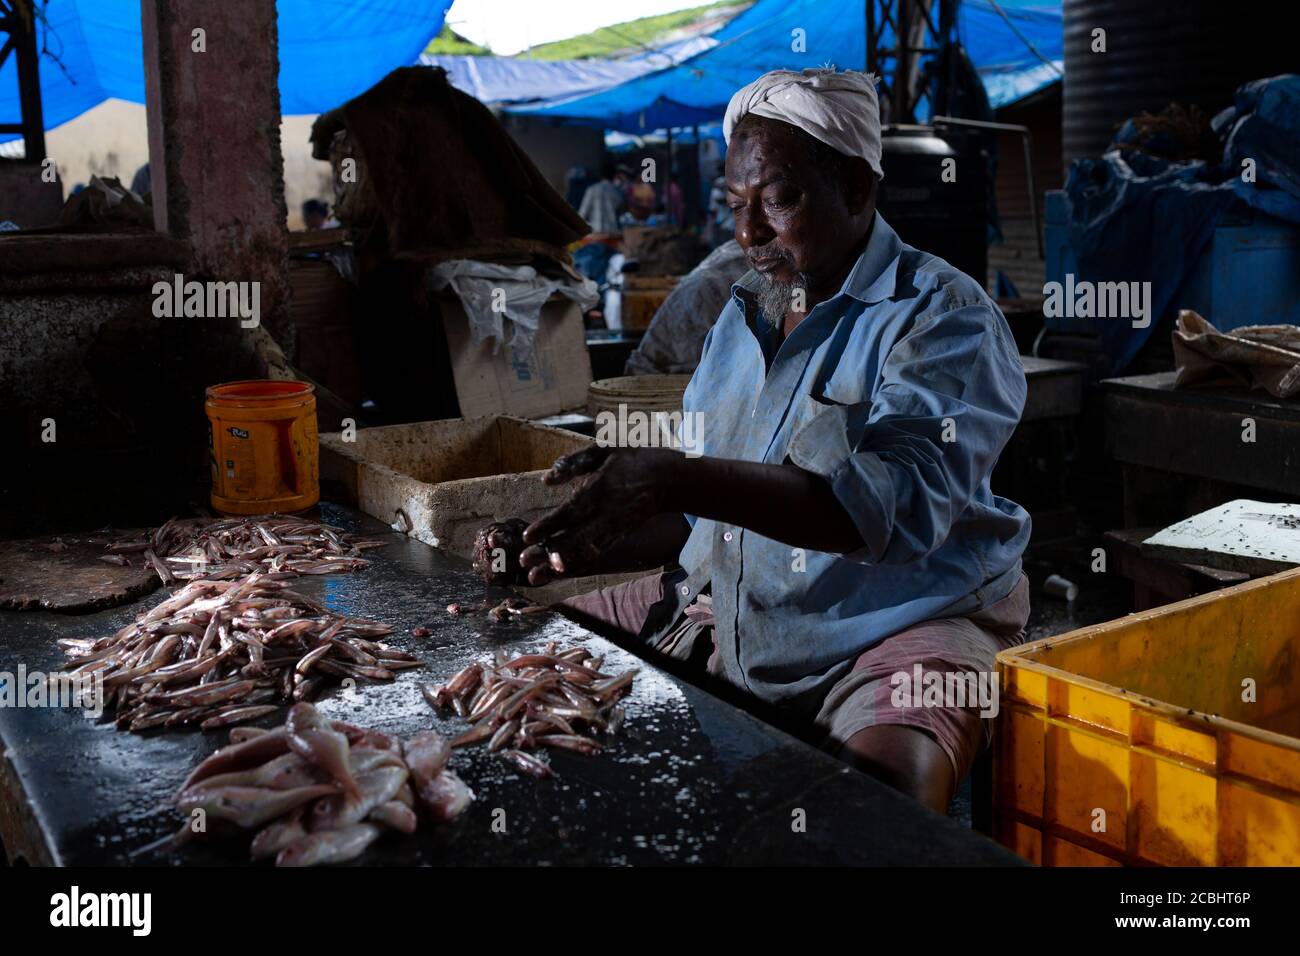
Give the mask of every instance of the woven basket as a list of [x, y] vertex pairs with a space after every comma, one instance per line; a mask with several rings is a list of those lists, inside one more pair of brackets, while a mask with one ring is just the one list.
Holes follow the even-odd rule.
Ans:
[[604, 410], [618, 414], [620, 404], [627, 406], [627, 411], [639, 411], [648, 413], [681, 411], [683, 396], [691, 375], [650, 375], [617, 377], [595, 381], [588, 388], [588, 413], [594, 417]]

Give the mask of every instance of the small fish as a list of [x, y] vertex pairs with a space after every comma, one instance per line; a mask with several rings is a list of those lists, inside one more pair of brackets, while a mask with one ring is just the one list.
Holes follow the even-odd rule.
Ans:
[[495, 725], [489, 721], [484, 721], [448, 741], [452, 749], [476, 743], [490, 738], [495, 733]]
[[497, 729], [489, 741], [488, 747], [489, 751], [496, 751], [502, 748], [513, 739], [520, 726], [519, 720], [513, 719], [505, 722]]
[[518, 769], [534, 777], [543, 778], [552, 776], [552, 771], [548, 764], [535, 757], [516, 749], [501, 750], [499, 755]]
[[[311, 809], [309, 829], [313, 832], [329, 829], [338, 829], [361, 821], [375, 808], [393, 799], [410, 775], [408, 768], [398, 761], [355, 775], [360, 796], [332, 795], [316, 802]], [[392, 760], [394, 755], [389, 754], [386, 759]]]
[[333, 785], [314, 785], [290, 790], [276, 791], [258, 787], [233, 787], [201, 788], [183, 793], [177, 804], [179, 811], [187, 815], [200, 808], [210, 818], [230, 821], [244, 828], [257, 827], [303, 804], [337, 792]]
[[589, 755], [597, 755], [602, 751], [602, 747], [596, 742], [585, 737], [557, 734], [541, 737], [538, 742], [545, 746], [562, 748]]
[[276, 857], [276, 866], [307, 866], [345, 862], [360, 856], [365, 850], [381, 833], [380, 828], [372, 823], [358, 823], [339, 829], [310, 834], [284, 847]]
[[263, 705], [246, 706], [230, 708], [204, 720], [200, 724], [200, 730], [207, 731], [259, 718], [275, 712], [281, 709], [280, 705], [269, 704]]
[[639, 672], [639, 668], [632, 668], [619, 676], [590, 685], [589, 691], [599, 699], [607, 699], [617, 694], [624, 689], [630, 687], [636, 674]]
[[480, 683], [483, 673], [483, 667], [478, 662], [474, 662], [456, 674], [447, 684], [447, 690], [454, 696], [461, 696], [471, 691]]
[[441, 687], [430, 684], [421, 684], [420, 688], [422, 696], [430, 708], [436, 711], [444, 710], [449, 705], [451, 698], [445, 687]]
[[512, 686], [505, 682], [501, 682], [488, 691], [475, 707], [470, 710], [468, 719], [473, 722], [477, 722], [487, 716], [498, 703], [504, 701], [512, 691]]
[[223, 773], [258, 765], [286, 753], [289, 749], [288, 736], [283, 727], [217, 750], [197, 766], [182, 785], [183, 790], [208, 777]]
[[451, 747], [446, 739], [435, 732], [427, 731], [415, 735], [403, 744], [403, 755], [417, 785], [430, 781], [445, 769], [451, 754]]
[[246, 696], [258, 686], [255, 680], [244, 679], [173, 691], [162, 695], [149, 695], [156, 699], [160, 699], [172, 706], [184, 707], [215, 704], [239, 699]]
[[288, 819], [275, 821], [266, 825], [255, 837], [249, 849], [252, 859], [262, 859], [276, 855], [283, 849], [307, 836], [301, 821], [301, 814], [299, 813]]
[[298, 662], [294, 669], [298, 674], [305, 675], [333, 649], [330, 643], [325, 643], [304, 655]]
[[392, 800], [372, 809], [366, 818], [398, 831], [407, 834], [414, 833], [418, 825], [418, 818], [412, 809], [407, 805], [397, 800]]
[[452, 770], [445, 770], [426, 785], [416, 788], [416, 792], [430, 815], [436, 820], [443, 822], [451, 821], [461, 814], [475, 797], [472, 791]]
[[303, 702], [294, 705], [289, 711], [285, 726], [289, 747], [296, 753], [318, 766], [342, 785], [346, 793], [354, 799], [361, 799], [361, 794], [348, 766], [348, 739], [341, 733], [332, 729], [311, 704]]
[[234, 727], [229, 733], [229, 740], [230, 744], [237, 744], [271, 732], [263, 728], [249, 727]]

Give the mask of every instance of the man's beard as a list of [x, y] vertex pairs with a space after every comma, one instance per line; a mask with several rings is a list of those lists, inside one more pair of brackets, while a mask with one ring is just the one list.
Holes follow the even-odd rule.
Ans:
[[808, 276], [799, 272], [791, 282], [782, 282], [760, 274], [760, 285], [757, 295], [761, 321], [770, 327], [783, 326], [786, 315], [792, 311], [798, 294], [798, 303], [801, 311], [806, 307]]

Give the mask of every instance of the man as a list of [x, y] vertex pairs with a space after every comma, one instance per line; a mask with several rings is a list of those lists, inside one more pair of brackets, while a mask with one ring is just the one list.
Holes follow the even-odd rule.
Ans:
[[690, 374], [697, 368], [705, 338], [722, 308], [730, 300], [734, 283], [749, 270], [748, 260], [738, 243], [731, 238], [715, 249], [675, 286], [655, 313], [636, 349], [629, 356], [624, 368], [624, 375], [667, 374]]
[[312, 198], [303, 202], [301, 210], [305, 228], [311, 231], [340, 227], [339, 221], [329, 215], [328, 207], [324, 202], [318, 199]]
[[611, 163], [606, 163], [601, 180], [588, 187], [582, 198], [578, 211], [580, 216], [590, 225], [593, 233], [616, 233], [620, 231], [619, 218], [626, 206], [624, 190], [628, 177], [623, 167], [616, 167]]
[[1020, 558], [1030, 533], [1027, 513], [990, 491], [989, 474], [1020, 416], [1027, 391], [1009, 326], [978, 282], [903, 242], [874, 209], [881, 153], [876, 95], [870, 78], [854, 72], [768, 73], [734, 95], [725, 118], [727, 195], [737, 238], [751, 265], [709, 334], [684, 401], [685, 413], [698, 416], [701, 457], [687, 457], [670, 449], [596, 447], [558, 460], [546, 478], [550, 484], [585, 476], [567, 503], [528, 527], [520, 562], [535, 585], [560, 575], [635, 569], [680, 562], [680, 569], [566, 601], [574, 613], [624, 632], [813, 723], [834, 752], [942, 813], [992, 731], [977, 702], [922, 701], [921, 689], [900, 700], [898, 675], [954, 673], [988, 681], [997, 651], [1022, 640], [1029, 607]]
[[715, 246], [730, 240], [735, 230], [734, 216], [727, 204], [726, 175], [719, 175], [713, 181], [710, 188], [709, 203], [708, 241]]

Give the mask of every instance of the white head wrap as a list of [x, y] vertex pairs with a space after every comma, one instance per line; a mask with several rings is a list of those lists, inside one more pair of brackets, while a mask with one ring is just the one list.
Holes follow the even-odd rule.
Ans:
[[801, 72], [779, 70], [766, 73], [733, 95], [726, 111], [723, 126], [724, 138], [729, 145], [734, 126], [748, 113], [790, 124], [846, 155], [864, 158], [877, 177], [882, 177], [880, 120], [874, 75], [852, 71], [838, 72], [832, 69], [806, 69]]

